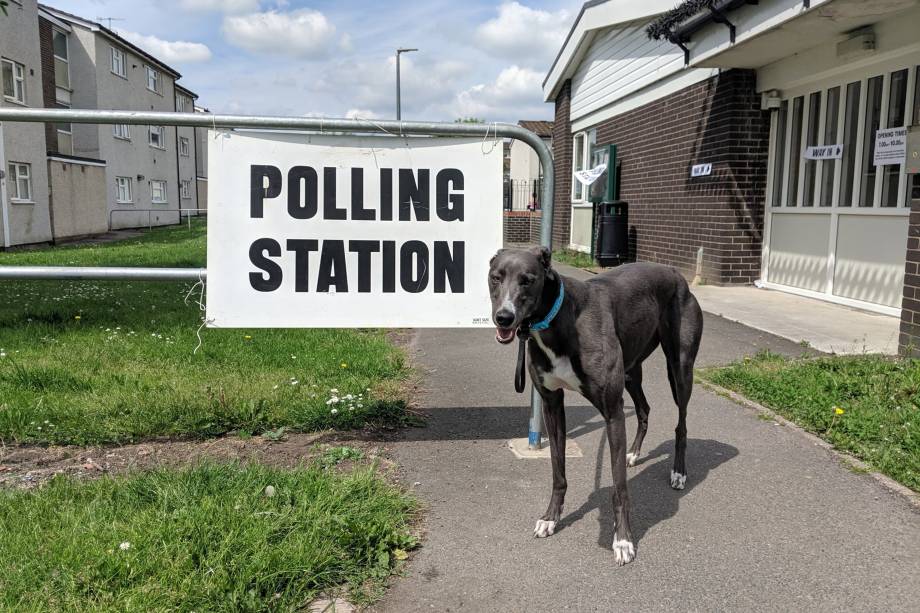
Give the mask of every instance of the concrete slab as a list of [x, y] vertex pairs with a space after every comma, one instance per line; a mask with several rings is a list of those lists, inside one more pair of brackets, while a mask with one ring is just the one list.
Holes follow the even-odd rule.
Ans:
[[691, 288], [704, 311], [796, 342], [806, 342], [811, 347], [824, 352], [842, 354], [880, 353], [894, 355], [898, 351], [899, 318], [859, 310], [840, 305], [778, 291], [750, 287], [731, 287], [702, 285]]
[[[548, 440], [544, 437], [541, 449], [529, 449], [529, 441], [528, 437], [510, 439], [508, 442], [509, 449], [518, 459], [529, 459], [550, 458], [550, 449]], [[583, 453], [575, 440], [569, 439], [566, 441], [565, 456], [568, 458], [579, 458], [583, 457]]]

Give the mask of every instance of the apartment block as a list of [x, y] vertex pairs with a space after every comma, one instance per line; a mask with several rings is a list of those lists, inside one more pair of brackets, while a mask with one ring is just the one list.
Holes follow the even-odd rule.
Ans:
[[[0, 123], [0, 227], [3, 246], [50, 241], [52, 237], [49, 203], [48, 175], [46, 166], [45, 133], [43, 124]], [[2, 85], [0, 104], [5, 107], [43, 107], [41, 54], [37, 29], [37, 5], [35, 0], [12, 0], [7, 7], [7, 15], [0, 19], [0, 74]]]

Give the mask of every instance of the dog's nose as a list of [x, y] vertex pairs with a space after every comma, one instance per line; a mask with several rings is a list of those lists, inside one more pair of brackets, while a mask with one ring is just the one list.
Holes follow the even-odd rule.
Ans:
[[514, 314], [508, 310], [503, 309], [498, 311], [495, 315], [495, 320], [498, 325], [505, 328], [510, 327], [514, 321]]

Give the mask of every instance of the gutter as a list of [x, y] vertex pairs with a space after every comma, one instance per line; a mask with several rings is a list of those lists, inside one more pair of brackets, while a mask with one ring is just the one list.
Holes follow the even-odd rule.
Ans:
[[0, 121], [0, 216], [2, 216], [3, 234], [3, 245], [4, 249], [8, 249], [11, 245], [9, 221], [9, 213], [8, 211], [9, 203], [7, 195], [7, 168], [4, 149], [3, 125]]

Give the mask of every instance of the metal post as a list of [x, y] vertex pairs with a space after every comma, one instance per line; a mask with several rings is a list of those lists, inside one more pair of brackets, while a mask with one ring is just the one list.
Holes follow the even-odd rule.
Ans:
[[4, 143], [3, 124], [0, 122], [0, 215], [2, 215], [3, 233], [3, 247], [8, 249], [11, 245], [11, 236], [8, 207], [9, 205], [7, 194], [7, 181], [8, 177], [6, 176], [8, 168], [6, 163], [4, 149]]
[[[329, 131], [345, 133], [397, 133], [402, 135], [504, 137], [515, 138], [528, 144], [536, 151], [542, 168], [543, 184], [541, 231], [541, 244], [552, 249], [554, 181], [554, 167], [551, 151], [541, 137], [517, 125], [502, 123], [479, 124], [432, 122], [375, 121], [358, 119], [338, 119], [294, 117], [249, 116], [193, 113], [20, 108], [0, 107], [0, 121], [187, 126], [217, 129], [222, 128], [279, 129]], [[79, 279], [83, 278], [141, 280], [199, 280], [205, 273], [204, 269], [148, 269], [97, 267], [89, 268], [0, 266], [0, 279]], [[539, 448], [542, 429], [542, 400], [532, 388], [531, 397], [532, 414], [528, 438], [534, 448]]]
[[417, 51], [419, 49], [413, 48], [398, 48], [396, 52], [396, 117], [397, 121], [401, 120], [401, 93], [400, 70], [400, 57], [402, 53]]

